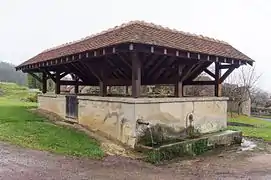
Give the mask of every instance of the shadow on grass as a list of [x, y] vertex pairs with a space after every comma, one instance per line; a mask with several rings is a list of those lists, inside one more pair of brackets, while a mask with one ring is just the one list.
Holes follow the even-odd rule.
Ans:
[[227, 122], [227, 125], [230, 126], [237, 126], [250, 127], [256, 127], [253, 125], [244, 123], [236, 122]]
[[46, 120], [46, 119], [30, 112], [28, 109], [36, 108], [35, 107], [34, 105], [30, 106], [25, 106], [15, 105], [17, 106], [9, 105], [0, 105], [0, 123], [13, 122], [42, 122]]
[[62, 126], [58, 126], [49, 122], [45, 117], [42, 117], [30, 111], [31, 108], [36, 108], [35, 104], [28, 103], [19, 101], [3, 100], [0, 99], [0, 141], [6, 141], [25, 147], [48, 151], [52, 152], [57, 153], [75, 156], [82, 156], [96, 158], [102, 158], [104, 154], [97, 141], [93, 139], [89, 138], [89, 136], [82, 132], [74, 130], [74, 129]]

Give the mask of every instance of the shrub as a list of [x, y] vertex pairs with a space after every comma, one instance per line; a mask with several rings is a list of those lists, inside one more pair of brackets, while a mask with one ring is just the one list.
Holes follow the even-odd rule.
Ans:
[[28, 95], [28, 96], [22, 99], [23, 101], [28, 102], [37, 102], [38, 100], [38, 93], [31, 93], [29, 94]]

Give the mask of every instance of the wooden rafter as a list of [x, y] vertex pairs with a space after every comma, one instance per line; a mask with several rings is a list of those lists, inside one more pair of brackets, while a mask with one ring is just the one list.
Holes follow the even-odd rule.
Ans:
[[219, 80], [219, 83], [223, 83], [228, 76], [235, 70], [233, 69], [237, 69], [235, 68], [237, 67], [233, 66], [229, 68], [222, 76]]
[[188, 81], [192, 81], [202, 73], [204, 69], [205, 69], [213, 63], [209, 61], [202, 61], [204, 62], [199, 62], [195, 68], [189, 73], [188, 72], [188, 77], [183, 81], [187, 80]]
[[[176, 59], [172, 57], [168, 57], [170, 58], [167, 58], [163, 60], [164, 62], [159, 69], [161, 70], [157, 72], [159, 73], [154, 74], [153, 78], [151, 78], [155, 81], [157, 81], [157, 79], [158, 79], [163, 75], [165, 76], [167, 70], [169, 70], [172, 65], [173, 65]], [[165, 64], [167, 64], [164, 68], [163, 65]], [[167, 68], [168, 66], [169, 68]], [[173, 71], [173, 68], [172, 69]]]
[[118, 58], [129, 68], [132, 69], [132, 63], [131, 65], [127, 59], [127, 57], [124, 57], [124, 55], [120, 53], [117, 53]]
[[146, 78], [151, 78], [151, 75], [152, 77], [154, 73], [158, 71], [156, 70], [161, 68], [162, 66], [163, 68], [163, 65], [167, 63], [167, 61], [168, 57], [166, 56], [161, 56], [157, 58], [156, 61], [156, 62], [146, 75]]
[[55, 74], [51, 74], [51, 72], [46, 69], [41, 70], [46, 73], [48, 77], [54, 81], [55, 82], [56, 82], [56, 78]]
[[213, 78], [215, 78], [215, 74], [206, 68], [205, 70], [204, 68], [204, 72], [211, 76]]
[[28, 72], [28, 74], [29, 74], [34, 78], [40, 82], [42, 82], [42, 78], [41, 78], [34, 73], [32, 72]]

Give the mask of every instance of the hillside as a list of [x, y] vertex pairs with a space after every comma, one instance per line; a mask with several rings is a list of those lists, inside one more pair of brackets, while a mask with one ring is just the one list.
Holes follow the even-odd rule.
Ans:
[[26, 74], [22, 73], [23, 72], [18, 72], [15, 70], [15, 66], [9, 63], [4, 62], [0, 62], [0, 82], [11, 82], [16, 83], [20, 85], [25, 85], [27, 81], [27, 77]]

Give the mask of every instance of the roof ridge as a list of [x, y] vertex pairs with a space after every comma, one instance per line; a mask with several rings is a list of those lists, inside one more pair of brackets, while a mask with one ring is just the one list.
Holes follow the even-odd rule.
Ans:
[[95, 33], [85, 37], [78, 40], [73, 41], [56, 46], [45, 50], [42, 53], [57, 49], [63, 47], [81, 42], [89, 39], [95, 37], [106, 34], [107, 33], [132, 25], [137, 24], [146, 26], [162, 30], [175, 33], [180, 33], [187, 36], [197, 37], [197, 38], [210, 41], [229, 45], [227, 42], [213, 38], [207, 37], [208, 36], [199, 35], [192, 33], [182, 31], [175, 29], [171, 29], [171, 28], [160, 25], [153, 23], [148, 22], [140, 20], [134, 20], [126, 23], [122, 23], [121, 25], [110, 28], [106, 30], [100, 31], [102, 32]]

